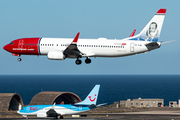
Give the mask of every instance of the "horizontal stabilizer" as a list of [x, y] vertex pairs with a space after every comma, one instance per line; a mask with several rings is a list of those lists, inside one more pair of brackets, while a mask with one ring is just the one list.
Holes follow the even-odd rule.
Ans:
[[106, 103], [101, 103], [103, 104], [99, 104], [96, 106], [102, 106], [108, 104]]
[[164, 44], [176, 41], [177, 40], [173, 40], [169, 41], [163, 42], [160, 44]]
[[151, 42], [147, 44], [144, 45], [148, 46], [152, 46], [161, 45], [156, 42]]

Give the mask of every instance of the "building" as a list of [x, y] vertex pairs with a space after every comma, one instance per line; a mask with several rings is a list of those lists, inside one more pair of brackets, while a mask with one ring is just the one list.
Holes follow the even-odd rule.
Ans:
[[16, 110], [16, 111], [20, 109], [24, 106], [23, 101], [20, 95], [16, 93], [0, 93], [0, 111], [9, 111]]
[[[35, 95], [32, 99], [29, 105], [44, 105], [48, 104], [49, 105], [54, 103], [59, 104], [74, 104], [82, 101], [79, 97], [79, 96], [71, 92], [66, 92], [50, 91], [44, 91]], [[20, 95], [16, 93], [0, 93], [0, 112], [3, 111], [15, 111], [19, 110], [24, 106], [23, 101]]]
[[120, 106], [123, 107], [130, 107], [128, 108], [133, 107], [163, 107], [164, 105], [164, 99], [144, 99], [138, 98], [140, 99], [132, 99], [134, 100], [129, 99], [120, 101]]
[[74, 104], [82, 101], [79, 97], [79, 96], [73, 93], [69, 92], [65, 92], [51, 91], [44, 91], [42, 92], [41, 92], [35, 95], [30, 102], [29, 106], [30, 105], [49, 105], [54, 103], [59, 104]]
[[173, 108], [178, 107], [177, 102], [178, 101], [170, 101], [169, 103], [169, 107], [175, 107]]

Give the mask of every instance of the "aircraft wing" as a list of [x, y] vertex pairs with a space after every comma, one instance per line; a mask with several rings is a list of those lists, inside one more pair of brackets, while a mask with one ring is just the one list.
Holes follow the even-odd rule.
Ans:
[[47, 111], [46, 114], [51, 117], [52, 116], [56, 116], [57, 114], [57, 112], [53, 109], [51, 109]]
[[56, 111], [54, 110], [55, 104], [55, 102], [52, 107], [45, 113], [50, 117], [53, 116], [51, 117], [56, 116], [58, 115]]
[[79, 36], [80, 33], [78, 32], [72, 43], [62, 52], [67, 56], [65, 57], [76, 57], [76, 58], [80, 57], [81, 58], [82, 57], [82, 53], [78, 50], [77, 45], [77, 43]]

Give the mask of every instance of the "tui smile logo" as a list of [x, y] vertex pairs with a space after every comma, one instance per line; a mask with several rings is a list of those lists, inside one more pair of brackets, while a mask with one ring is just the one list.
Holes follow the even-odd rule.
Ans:
[[95, 101], [96, 97], [96, 93], [94, 99], [91, 99], [91, 96], [89, 96], [89, 99], [91, 102]]

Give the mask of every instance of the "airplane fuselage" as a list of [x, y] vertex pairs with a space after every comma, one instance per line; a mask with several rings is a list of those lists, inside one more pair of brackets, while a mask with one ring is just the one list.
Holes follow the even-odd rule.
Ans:
[[[162, 45], [158, 41], [163, 23], [166, 11], [166, 9], [159, 9], [158, 11], [148, 23], [142, 30], [140, 33], [134, 36], [136, 30], [134, 30], [130, 37], [120, 40], [108, 39], [104, 38], [94, 39], [79, 39], [79, 33], [80, 35], [79, 31], [74, 39], [68, 38], [23, 38], [12, 41], [11, 43], [5, 46], [4, 47], [5, 50], [12, 53], [12, 54], [16, 56], [27, 55], [47, 55], [48, 59], [55, 60], [63, 60], [67, 58], [76, 58], [78, 59], [74, 62], [78, 65], [79, 65], [83, 62], [78, 58], [85, 57], [86, 57], [85, 63], [89, 64], [91, 61], [90, 57], [119, 57], [133, 55], [150, 51], [158, 48]], [[19, 58], [18, 61], [21, 61], [21, 58]]]
[[[33, 106], [28, 106], [23, 108], [23, 109], [18, 111], [19, 114], [26, 116], [33, 115], [37, 115], [39, 117], [48, 117], [45, 115], [47, 115], [46, 113], [51, 109], [52, 105], [33, 105], [35, 106], [31, 105]], [[71, 105], [55, 105], [53, 109], [53, 111], [54, 109], [56, 113], [62, 115], [66, 115], [75, 114], [90, 110], [91, 109], [87, 106], [88, 107], [83, 106]]]
[[[100, 39], [78, 39], [77, 47], [82, 54], [82, 57], [120, 57], [125, 56], [132, 55], [149, 51], [151, 49], [148, 49], [146, 45], [149, 41], [143, 41], [125, 40], [127, 39], [121, 40], [117, 40], [102, 38], [98, 38]], [[25, 55], [46, 55], [51, 51], [61, 51], [63, 52], [71, 43], [73, 39], [71, 38], [22, 38], [13, 41], [9, 44], [4, 47], [6, 50], [14, 54]], [[76, 56], [72, 55], [68, 55], [67, 58], [76, 58]], [[158, 48], [160, 47], [158, 46], [153, 46], [152, 45], [151, 50]]]
[[78, 103], [72, 105], [66, 104], [60, 104], [56, 105], [55, 101], [53, 104], [54, 105], [34, 105], [26, 106], [19, 110], [17, 113], [23, 115], [25, 117], [27, 117], [31, 115], [36, 115], [38, 117], [54, 117], [58, 118], [59, 115], [61, 119], [62, 117], [63, 119], [63, 115], [67, 115], [80, 113], [97, 107], [102, 105], [104, 104], [96, 105], [99, 91], [100, 87], [101, 86], [97, 84], [91, 91], [84, 100]]

